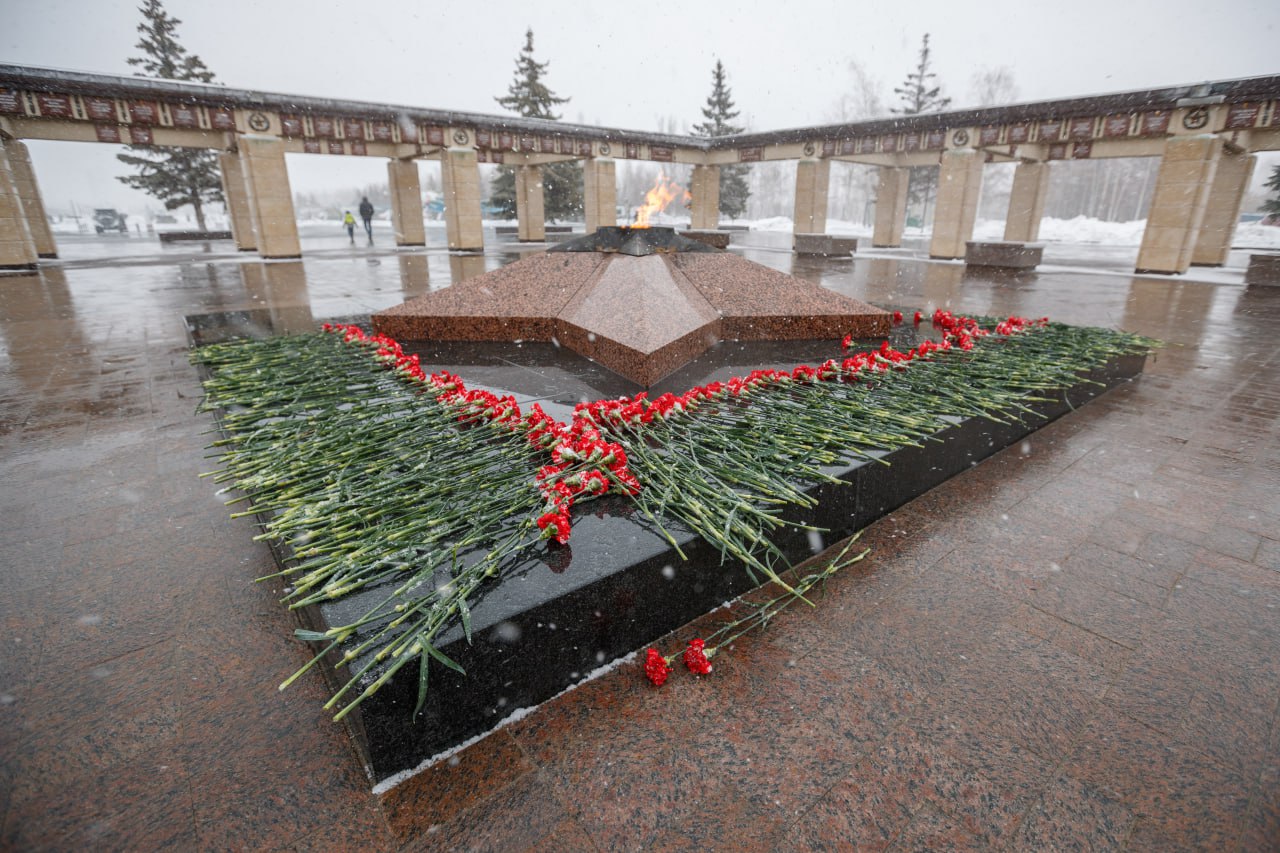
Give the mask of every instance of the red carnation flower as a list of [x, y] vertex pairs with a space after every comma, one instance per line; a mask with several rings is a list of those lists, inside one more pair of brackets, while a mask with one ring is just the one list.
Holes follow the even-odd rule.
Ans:
[[703, 639], [693, 639], [689, 641], [688, 647], [683, 653], [683, 660], [687, 668], [696, 675], [705, 675], [711, 672], [712, 667], [704, 651], [705, 643]]
[[903, 315], [901, 311], [894, 311], [892, 317], [894, 325], [899, 324], [903, 321]]
[[660, 687], [664, 684], [672, 670], [665, 658], [655, 649], [649, 648], [647, 654], [644, 669], [646, 677], [656, 686]]

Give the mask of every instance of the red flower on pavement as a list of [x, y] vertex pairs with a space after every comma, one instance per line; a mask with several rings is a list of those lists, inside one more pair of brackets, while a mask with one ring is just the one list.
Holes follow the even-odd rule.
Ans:
[[903, 319], [903, 315], [901, 311], [894, 311], [892, 317], [894, 325], [902, 323]]
[[699, 638], [690, 640], [687, 648], [683, 653], [683, 660], [687, 668], [696, 675], [705, 675], [710, 673], [712, 668], [710, 662], [705, 653], [705, 641]]
[[662, 686], [666, 681], [672, 670], [667, 661], [657, 650], [650, 648], [647, 652], [644, 668], [646, 677], [656, 686]]
[[918, 325], [922, 322], [923, 316], [922, 312], [917, 310], [914, 314], [913, 321], [914, 325]]

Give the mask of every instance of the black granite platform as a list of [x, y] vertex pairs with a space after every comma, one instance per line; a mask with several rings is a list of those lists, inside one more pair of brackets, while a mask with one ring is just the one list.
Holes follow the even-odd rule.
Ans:
[[[372, 780], [382, 782], [487, 732], [518, 709], [533, 707], [586, 677], [593, 670], [644, 647], [671, 630], [747, 591], [753, 585], [741, 564], [721, 564], [720, 551], [674, 523], [663, 523], [689, 559], [685, 562], [624, 498], [610, 498], [584, 504], [575, 511], [572, 542], [516, 569], [471, 604], [473, 640], [469, 645], [459, 628], [442, 636], [437, 647], [468, 671], [465, 677], [441, 668], [432, 669], [430, 690], [421, 714], [413, 719], [418, 689], [417, 668], [410, 665], [345, 719]], [[814, 486], [820, 504], [789, 516], [827, 529], [824, 542], [835, 542], [1112, 387], [1141, 373], [1143, 357], [1124, 357], [1088, 374], [1084, 381], [1055, 395], [1053, 401], [1027, 404], [1041, 417], [1007, 425], [976, 418], [958, 421], [923, 444], [884, 454], [883, 463], [862, 461], [833, 470], [846, 484]], [[306, 611], [302, 621], [314, 631], [345, 622], [370, 604], [372, 592]], [[816, 544], [808, 534], [797, 531], [778, 543], [794, 563], [810, 557]], [[325, 675], [334, 686], [346, 680], [330, 669]]]

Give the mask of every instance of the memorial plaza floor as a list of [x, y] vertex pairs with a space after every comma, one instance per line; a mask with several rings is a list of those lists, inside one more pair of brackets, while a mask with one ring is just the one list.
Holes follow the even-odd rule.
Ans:
[[[1040, 274], [994, 279], [907, 249], [842, 260], [799, 260], [786, 251], [788, 235], [747, 235], [746, 256], [881, 306], [1036, 316], [1132, 330], [1165, 341], [1143, 374], [884, 518], [864, 534], [871, 556], [830, 581], [815, 608], [796, 608], [719, 658], [709, 678], [679, 677], [655, 691], [631, 662], [568, 693], [377, 799], [343, 730], [321, 707], [327, 692], [318, 674], [277, 693], [276, 686], [308, 657], [267, 575], [273, 561], [250, 519], [231, 519], [204, 472], [211, 417], [195, 413], [201, 390], [187, 354], [186, 316], [237, 311], [283, 333], [368, 313], [519, 257], [492, 236], [488, 255], [452, 257], [440, 246], [405, 252], [306, 235], [303, 261], [264, 264], [225, 245], [163, 248], [152, 240], [69, 237], [38, 274], [0, 275], [0, 848], [16, 850], [612, 850], [995, 849], [1276, 850], [1280, 837], [1280, 288], [1244, 287], [1239, 252], [1228, 270], [1169, 278], [1131, 276], [1132, 256], [1052, 245]], [[711, 616], [659, 644], [670, 652], [715, 621]]]

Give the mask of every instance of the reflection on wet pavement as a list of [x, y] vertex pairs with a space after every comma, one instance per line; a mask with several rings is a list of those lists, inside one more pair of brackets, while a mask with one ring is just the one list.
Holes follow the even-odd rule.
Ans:
[[[788, 235], [748, 235], [735, 252], [882, 307], [1038, 316], [1136, 331], [1167, 342], [1141, 377], [892, 514], [867, 532], [872, 557], [831, 585], [816, 610], [740, 641], [707, 681], [677, 680], [655, 693], [628, 666], [578, 689], [376, 801], [341, 729], [327, 721], [319, 677], [278, 694], [273, 686], [307, 658], [271, 583], [253, 584], [273, 566], [249, 519], [233, 520], [201, 473], [212, 421], [194, 413], [200, 386], [186, 358], [188, 342], [237, 331], [289, 335], [335, 319], [356, 319], [541, 249], [494, 241], [486, 254], [449, 255], [431, 231], [427, 250], [396, 251], [388, 234], [373, 247], [345, 247], [341, 234], [304, 234], [304, 260], [265, 263], [227, 243], [163, 248], [138, 238], [61, 238], [62, 259], [33, 274], [0, 275], [0, 521], [0, 809], [4, 848], [441, 847], [580, 849], [592, 846], [963, 846], [1265, 849], [1280, 838], [1280, 418], [1280, 289], [1124, 275], [1124, 250], [1054, 247], [1036, 273], [998, 278], [915, 258], [916, 248], [831, 260], [792, 257]], [[565, 384], [555, 372], [593, 373], [561, 352], [530, 359], [549, 395]], [[454, 366], [480, 363], [501, 357], [456, 352]]]

